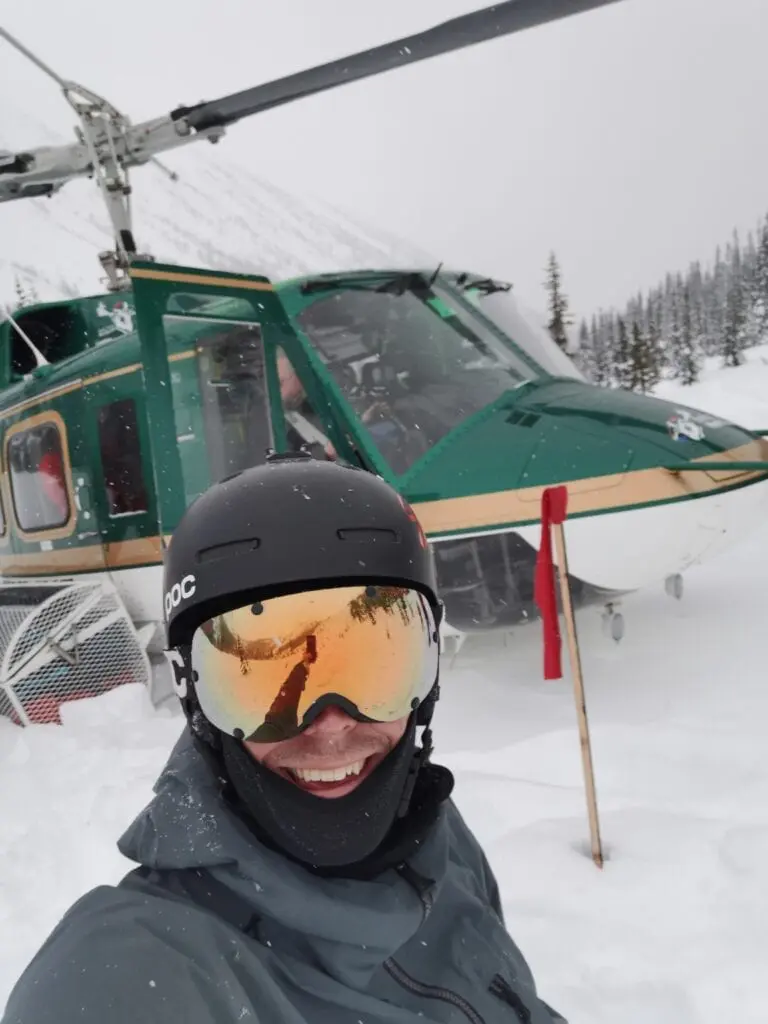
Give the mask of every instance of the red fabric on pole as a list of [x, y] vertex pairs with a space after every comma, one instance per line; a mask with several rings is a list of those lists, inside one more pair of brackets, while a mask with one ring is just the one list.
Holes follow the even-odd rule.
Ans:
[[542, 530], [540, 547], [536, 562], [534, 584], [534, 598], [542, 616], [544, 652], [544, 680], [562, 679], [561, 648], [561, 638], [557, 605], [555, 570], [552, 552], [551, 525], [564, 523], [567, 513], [567, 488], [563, 486], [545, 489], [542, 496], [541, 517]]

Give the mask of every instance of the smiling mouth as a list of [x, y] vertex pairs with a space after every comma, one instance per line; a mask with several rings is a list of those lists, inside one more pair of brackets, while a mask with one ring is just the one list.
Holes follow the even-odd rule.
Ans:
[[335, 795], [340, 796], [352, 791], [371, 771], [375, 763], [373, 755], [338, 767], [324, 768], [304, 767], [282, 768], [281, 773], [298, 787], [305, 791], [319, 795]]
[[344, 780], [349, 776], [358, 776], [362, 771], [367, 759], [362, 759], [342, 767], [326, 769], [312, 768], [307, 769], [301, 768], [288, 769], [300, 782], [336, 782]]

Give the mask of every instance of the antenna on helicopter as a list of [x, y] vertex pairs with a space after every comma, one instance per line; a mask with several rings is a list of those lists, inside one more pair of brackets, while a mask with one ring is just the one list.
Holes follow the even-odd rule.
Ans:
[[16, 331], [29, 348], [35, 360], [36, 368], [40, 368], [51, 364], [34, 344], [18, 323], [8, 307], [4, 306], [2, 311], [5, 317]]
[[76, 83], [62, 78], [2, 27], [0, 35], [56, 82], [80, 119], [76, 144], [12, 153], [0, 152], [0, 202], [23, 198], [50, 196], [76, 177], [95, 177], [108, 209], [115, 236], [115, 250], [99, 254], [112, 292], [130, 288], [128, 269], [133, 259], [148, 259], [136, 251], [131, 219], [129, 168], [155, 162], [157, 154], [202, 139], [218, 143], [227, 127], [242, 119], [359, 80], [616, 2], [618, 0], [505, 0], [483, 9], [451, 19], [427, 30], [209, 102], [180, 107], [163, 116], [135, 125], [104, 99]]

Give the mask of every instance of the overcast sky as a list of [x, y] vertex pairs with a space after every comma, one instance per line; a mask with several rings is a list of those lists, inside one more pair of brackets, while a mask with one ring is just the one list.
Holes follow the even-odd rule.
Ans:
[[[219, 151], [294, 192], [309, 192], [397, 235], [409, 238], [448, 263], [511, 279], [527, 300], [541, 305], [543, 269], [550, 248], [557, 250], [575, 313], [590, 313], [599, 305], [622, 304], [630, 293], [698, 257], [706, 260], [736, 224], [744, 231], [768, 209], [768, 0], [623, 0], [615, 5], [343, 88], [254, 118], [231, 129]], [[86, 0], [44, 3], [0, 6], [0, 22], [58, 70], [102, 93], [137, 120], [165, 113], [176, 105], [215, 97], [421, 29], [484, 5], [483, 0], [279, 0], [134, 0], [129, 6]], [[68, 139], [72, 118], [52, 83], [22, 63], [0, 39], [0, 105], [9, 88], [34, 112], [13, 147], [50, 142], [53, 125]], [[143, 169], [134, 178], [136, 187], [155, 171]]]

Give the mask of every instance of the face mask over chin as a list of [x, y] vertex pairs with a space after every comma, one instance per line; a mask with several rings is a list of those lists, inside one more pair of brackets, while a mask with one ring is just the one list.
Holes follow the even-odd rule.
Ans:
[[[411, 792], [423, 767], [421, 753], [416, 744], [416, 717], [413, 713], [402, 738], [371, 774], [346, 796], [328, 800], [307, 792], [255, 760], [241, 742], [222, 735], [222, 755], [228, 778], [238, 799], [240, 812], [258, 837], [293, 860], [322, 873], [346, 875], [373, 859], [394, 834], [399, 837], [407, 823]], [[419, 815], [420, 821], [432, 823], [436, 815]]]

